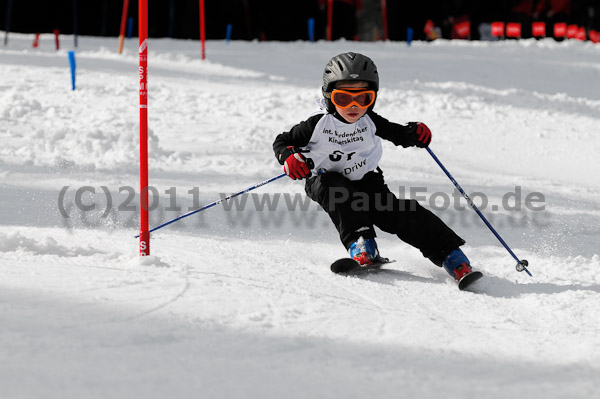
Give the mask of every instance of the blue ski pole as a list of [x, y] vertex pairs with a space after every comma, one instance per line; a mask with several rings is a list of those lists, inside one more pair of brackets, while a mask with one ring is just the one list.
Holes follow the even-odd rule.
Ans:
[[[219, 199], [198, 209], [188, 212], [173, 219], [153, 228], [148, 231], [152, 232], [169, 225], [175, 222], [187, 217], [205, 210], [217, 205], [223, 202], [248, 192], [265, 185], [287, 175], [284, 173], [273, 177], [254, 185], [236, 193], [230, 195]], [[139, 238], [139, 235], [136, 235], [135, 238]]]
[[458, 183], [440, 161], [429, 147], [426, 147], [428, 152], [449, 178], [454, 185], [462, 195], [467, 201], [467, 202], [479, 216], [486, 225], [515, 260], [517, 261], [516, 270], [520, 272], [525, 271], [530, 276], [532, 276], [527, 268], [528, 264], [528, 261], [524, 259], [520, 260], [514, 253], [502, 238], [492, 226], [466, 193]]

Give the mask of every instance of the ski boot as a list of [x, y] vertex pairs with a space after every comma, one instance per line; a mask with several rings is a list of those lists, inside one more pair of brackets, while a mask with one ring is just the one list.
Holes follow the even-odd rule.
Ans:
[[469, 285], [483, 276], [481, 272], [473, 271], [471, 267], [468, 259], [461, 249], [455, 249], [447, 256], [443, 262], [443, 267], [455, 280], [458, 284], [460, 290], [464, 289]]
[[380, 257], [376, 242], [374, 238], [365, 239], [361, 236], [357, 241], [353, 243], [349, 249], [349, 253], [351, 258], [357, 262], [362, 266], [368, 266], [373, 264], [378, 261]]

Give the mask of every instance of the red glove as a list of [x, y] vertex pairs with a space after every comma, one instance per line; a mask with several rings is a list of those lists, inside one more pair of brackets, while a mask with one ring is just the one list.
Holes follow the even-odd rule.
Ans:
[[280, 155], [281, 159], [285, 157], [284, 167], [284, 171], [292, 180], [300, 179], [300, 180], [311, 176], [311, 172], [309, 166], [305, 157], [301, 154], [299, 149], [293, 147], [289, 147]]
[[418, 122], [412, 122], [407, 125], [412, 129], [409, 133], [409, 140], [412, 145], [422, 148], [428, 147], [431, 141], [432, 137], [431, 131], [424, 123]]

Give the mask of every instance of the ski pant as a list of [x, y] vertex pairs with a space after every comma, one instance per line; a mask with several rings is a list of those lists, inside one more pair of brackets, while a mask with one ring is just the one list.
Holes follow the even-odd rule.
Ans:
[[376, 236], [374, 225], [385, 232], [397, 235], [401, 240], [417, 248], [436, 265], [441, 266], [444, 259], [450, 252], [466, 242], [461, 238], [440, 219], [413, 199], [398, 199], [389, 189], [385, 182], [381, 171], [378, 167], [376, 171], [368, 172], [361, 180], [351, 181], [339, 173], [329, 172], [308, 179], [305, 188], [307, 195], [322, 206], [328, 214], [338, 231], [342, 242], [347, 249], [361, 236], [372, 239]]

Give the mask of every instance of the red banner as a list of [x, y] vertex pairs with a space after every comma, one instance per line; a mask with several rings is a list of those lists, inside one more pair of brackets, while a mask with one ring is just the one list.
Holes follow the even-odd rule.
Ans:
[[560, 23], [558, 23], [554, 24], [554, 36], [557, 38], [562, 38], [566, 37], [567, 30], [567, 26], [566, 23], [562, 22]]
[[456, 23], [453, 28], [452, 35], [452, 39], [468, 39], [470, 36], [470, 21], [462, 21]]
[[506, 28], [506, 36], [512, 38], [520, 38], [522, 29], [521, 24], [512, 22], [513, 23], [507, 23]]
[[504, 22], [502, 22], [496, 21], [498, 22], [493, 22], [491, 26], [491, 32], [492, 36], [497, 37], [503, 37], [504, 35], [504, 30], [505, 26]]
[[567, 26], [567, 38], [570, 39], [576, 39], [578, 34], [579, 28], [577, 25], [572, 24]]
[[533, 22], [532, 25], [532, 35], [535, 37], [545, 37], [546, 35], [546, 26], [545, 22]]

